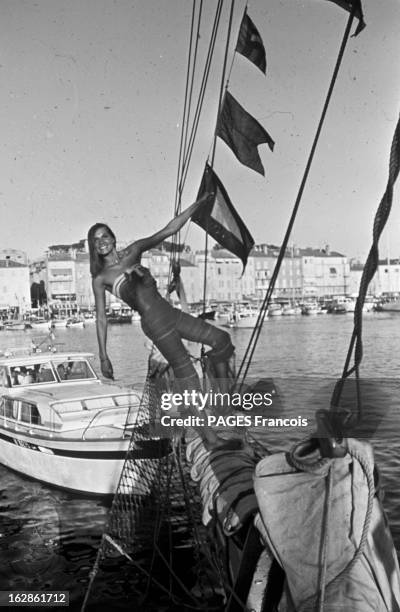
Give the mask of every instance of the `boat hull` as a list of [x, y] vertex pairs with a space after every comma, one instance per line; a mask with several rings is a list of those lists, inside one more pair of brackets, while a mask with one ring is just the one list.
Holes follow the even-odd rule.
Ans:
[[400, 312], [400, 302], [389, 302], [380, 305], [379, 310], [385, 312]]
[[66, 326], [67, 321], [66, 320], [62, 320], [52, 319], [50, 322], [50, 327], [54, 329], [55, 328], [65, 328]]
[[110, 324], [131, 324], [132, 322], [132, 316], [130, 315], [128, 316], [119, 316], [107, 317], [107, 322]]
[[223, 325], [230, 328], [254, 328], [256, 324], [258, 319], [258, 315], [248, 315], [239, 318], [236, 320], [232, 320], [225, 324]]
[[[0, 429], [0, 457], [3, 465], [17, 472], [50, 485], [79, 493], [102, 496], [112, 495], [116, 492], [129, 447], [129, 439], [120, 440], [113, 443], [101, 441], [84, 442], [80, 441], [64, 443], [56, 440], [50, 444], [40, 440], [25, 436], [20, 436]], [[151, 479], [142, 480], [143, 468], [141, 464], [146, 463], [146, 474], [156, 474], [161, 441], [153, 440], [152, 453], [147, 449], [140, 449], [132, 457], [128, 481], [124, 482], [125, 489], [119, 490], [123, 493], [133, 492], [145, 495], [150, 492]], [[154, 447], [155, 443], [159, 443], [158, 453]]]
[[28, 329], [32, 329], [32, 325], [29, 323], [12, 323], [8, 324], [4, 324], [4, 330], [7, 331], [25, 331]]
[[32, 328], [35, 329], [41, 329], [50, 330], [51, 322], [52, 321], [46, 321], [42, 322], [31, 322]]
[[282, 308], [280, 307], [273, 307], [273, 306], [268, 309], [268, 316], [271, 317], [278, 316], [282, 316], [283, 312]]

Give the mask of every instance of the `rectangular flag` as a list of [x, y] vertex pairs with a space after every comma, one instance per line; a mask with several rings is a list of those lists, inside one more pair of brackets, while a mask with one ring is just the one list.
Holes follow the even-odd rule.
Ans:
[[328, 0], [333, 2], [343, 8], [349, 12], [353, 11], [353, 7], [355, 7], [355, 16], [358, 20], [359, 23], [353, 36], [357, 36], [366, 26], [364, 20], [362, 8], [361, 4], [361, 0]]
[[260, 69], [266, 75], [266, 54], [262, 39], [257, 29], [245, 10], [240, 28], [236, 47], [236, 51], [246, 57]]
[[226, 91], [221, 112], [218, 119], [216, 133], [231, 149], [240, 162], [263, 175], [265, 174], [263, 166], [257, 148], [258, 144], [267, 143], [272, 152], [274, 147], [274, 142], [270, 136], [266, 131], [235, 99], [228, 91]]
[[205, 193], [214, 193], [214, 198], [209, 201], [204, 205], [192, 216], [192, 220], [201, 227], [224, 248], [228, 250], [240, 258], [243, 263], [243, 271], [246, 266], [248, 255], [254, 245], [254, 241], [249, 231], [233, 206], [223, 185], [211, 167], [207, 163], [198, 194], [198, 198], [202, 197]]

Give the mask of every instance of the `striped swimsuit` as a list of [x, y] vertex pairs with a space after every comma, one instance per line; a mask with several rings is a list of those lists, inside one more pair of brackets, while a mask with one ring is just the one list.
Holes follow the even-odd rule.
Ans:
[[174, 307], [159, 294], [155, 280], [148, 269], [140, 266], [140, 275], [134, 272], [120, 274], [113, 283], [112, 292], [115, 296], [121, 299], [141, 315], [141, 326], [144, 333], [151, 340], [171, 366], [176, 377], [185, 389], [200, 389], [200, 381], [182, 340], [183, 339], [207, 345], [213, 348], [207, 353], [213, 364], [225, 362], [232, 356], [234, 349], [229, 334], [225, 331], [213, 326]]

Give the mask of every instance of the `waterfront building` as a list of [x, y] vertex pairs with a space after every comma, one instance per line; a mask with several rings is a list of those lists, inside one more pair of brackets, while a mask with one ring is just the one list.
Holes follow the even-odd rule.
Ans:
[[52, 310], [61, 314], [76, 312], [77, 306], [75, 279], [75, 263], [72, 258], [72, 254], [64, 253], [49, 253], [47, 274], [48, 282], [48, 303]]
[[374, 291], [375, 295], [400, 295], [400, 259], [391, 259], [387, 258], [379, 261], [376, 274], [373, 279]]
[[[364, 266], [361, 262], [352, 260], [350, 263], [349, 278], [349, 283], [348, 296], [354, 296], [358, 295], [359, 288], [364, 268]], [[375, 294], [374, 287], [375, 283], [371, 282], [368, 287], [368, 294], [373, 295]]]
[[0, 261], [10, 261], [21, 264], [21, 265], [26, 266], [28, 265], [28, 258], [26, 252], [17, 249], [9, 248], [0, 249]]
[[18, 315], [24, 314], [31, 306], [30, 293], [29, 270], [28, 265], [16, 262], [10, 259], [0, 260], [0, 309], [2, 316], [7, 316], [11, 314]]
[[186, 299], [189, 304], [202, 301], [203, 299], [203, 278], [201, 269], [191, 260], [181, 258], [180, 262], [181, 268], [181, 277], [185, 291]]
[[[30, 264], [30, 277], [32, 302], [34, 307], [44, 307], [47, 303], [50, 313], [62, 315], [74, 314], [82, 310], [91, 310], [94, 306], [94, 300], [86, 239], [69, 245], [51, 245], [44, 256], [35, 260]], [[45, 295], [47, 300], [40, 299]], [[44, 290], [39, 290], [42, 285]]]
[[[295, 301], [299, 301], [303, 295], [303, 288], [301, 259], [298, 248], [292, 247], [286, 251], [285, 256], [282, 261], [276, 282], [273, 297], [276, 301], [284, 303]], [[255, 291], [258, 301], [263, 299], [268, 288], [273, 273], [277, 264], [280, 248], [274, 245], [262, 244], [260, 245], [255, 245], [249, 256], [249, 263], [253, 262], [255, 282]]]
[[79, 303], [77, 299], [76, 280], [76, 258], [78, 253], [85, 253], [86, 248], [85, 239], [69, 245], [63, 244], [49, 246], [45, 259], [46, 290], [48, 301], [48, 305], [51, 312], [63, 316], [76, 313], [79, 309]]
[[89, 254], [86, 252], [77, 252], [75, 259], [75, 284], [76, 302], [79, 310], [93, 310], [94, 306], [94, 296], [92, 288], [92, 280], [90, 272]]
[[201, 284], [199, 287], [199, 297], [197, 301], [203, 300], [203, 290], [202, 286], [206, 266], [206, 276], [207, 280], [206, 293], [206, 298], [208, 301], [227, 302], [235, 302], [243, 299], [243, 292], [241, 283], [242, 263], [239, 258], [228, 251], [218, 248], [209, 251], [207, 258], [204, 251], [199, 251], [195, 253], [195, 263], [200, 271]]
[[[400, 259], [387, 259], [379, 260], [376, 272], [369, 285], [368, 290], [368, 294], [378, 296], [382, 295], [391, 296], [396, 296], [400, 295]], [[364, 268], [364, 264], [353, 261], [350, 267], [350, 278], [351, 294], [358, 294], [361, 279]]]
[[350, 265], [346, 256], [337, 252], [330, 250], [329, 245], [322, 249], [307, 248], [298, 250], [301, 258], [302, 289], [304, 298], [316, 298], [329, 297], [341, 295], [348, 295], [350, 287]]
[[170, 253], [160, 249], [151, 249], [143, 253], [141, 261], [142, 265], [148, 268], [157, 281], [158, 289], [162, 295], [165, 295], [168, 287], [170, 268]]

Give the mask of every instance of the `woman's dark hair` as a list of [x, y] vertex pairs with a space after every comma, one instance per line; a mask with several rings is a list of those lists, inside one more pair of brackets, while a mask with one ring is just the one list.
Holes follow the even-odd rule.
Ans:
[[90, 273], [94, 279], [102, 270], [104, 265], [103, 256], [98, 254], [96, 248], [95, 249], [94, 235], [97, 230], [101, 228], [105, 228], [108, 232], [114, 241], [114, 244], [116, 244], [116, 238], [113, 232], [106, 223], [96, 223], [89, 229], [88, 234], [88, 243], [90, 262]]

